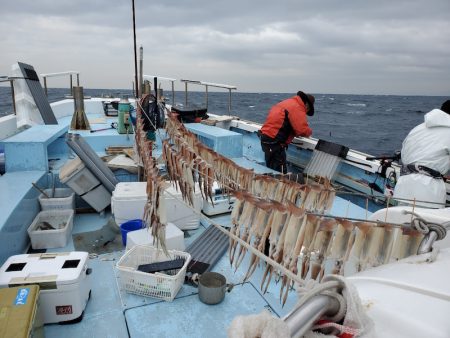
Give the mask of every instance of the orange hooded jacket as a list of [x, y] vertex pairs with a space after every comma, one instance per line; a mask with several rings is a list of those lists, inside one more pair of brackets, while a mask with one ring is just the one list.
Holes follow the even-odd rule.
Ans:
[[275, 105], [271, 108], [264, 124], [261, 129], [261, 133], [283, 144], [290, 144], [294, 137], [299, 136], [307, 137], [311, 136], [312, 132], [311, 128], [309, 127], [306, 115], [306, 106], [300, 97], [296, 95], [296, 96], [282, 101]]

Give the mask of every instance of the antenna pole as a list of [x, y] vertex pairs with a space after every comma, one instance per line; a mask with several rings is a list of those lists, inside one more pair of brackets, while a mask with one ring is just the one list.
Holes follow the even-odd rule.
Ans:
[[137, 52], [136, 37], [135, 18], [135, 4], [134, 0], [132, 0], [132, 7], [133, 21], [133, 25], [134, 45], [134, 53], [135, 73], [135, 97], [138, 98], [139, 93], [138, 70]]

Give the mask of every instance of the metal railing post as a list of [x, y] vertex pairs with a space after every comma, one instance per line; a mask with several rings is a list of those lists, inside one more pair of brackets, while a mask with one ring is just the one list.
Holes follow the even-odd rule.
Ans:
[[185, 108], [187, 105], [188, 99], [187, 94], [188, 96], [187, 91], [188, 85], [186, 81], [185, 84]]
[[15, 93], [14, 89], [13, 80], [10, 80], [11, 90], [12, 96], [12, 100], [14, 112], [15, 116], [17, 114], [16, 109], [15, 97]]
[[174, 85], [174, 81], [171, 81], [172, 87], [172, 105], [175, 105], [175, 96]]

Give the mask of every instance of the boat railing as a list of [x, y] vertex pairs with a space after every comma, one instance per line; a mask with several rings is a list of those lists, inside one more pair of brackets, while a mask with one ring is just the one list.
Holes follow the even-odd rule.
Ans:
[[229, 90], [228, 110], [229, 114], [231, 111], [231, 94], [232, 90], [236, 90], [237, 88], [236, 86], [224, 84], [211, 83], [209, 82], [195, 80], [181, 79], [180, 81], [184, 83], [185, 87], [185, 104], [187, 107], [188, 101], [188, 84], [190, 84], [201, 85], [205, 87], [205, 100], [206, 108], [208, 108], [208, 91], [209, 87], [220, 88]]
[[[184, 91], [185, 95], [184, 100], [184, 105], [188, 107], [188, 84], [200, 85], [205, 87], [205, 105], [208, 109], [208, 102], [209, 98], [208, 97], [209, 87], [225, 89], [229, 91], [228, 108], [228, 112], [231, 112], [231, 94], [232, 90], [236, 90], [238, 87], [231, 85], [214, 83], [196, 80], [180, 79], [180, 82], [184, 83]], [[171, 78], [152, 75], [143, 75], [143, 80], [153, 80], [157, 79], [158, 80], [169, 81], [171, 84], [172, 104], [175, 104], [175, 95], [174, 84], [177, 79]]]
[[54, 77], [60, 77], [69, 75], [70, 83], [69, 82], [71, 95], [73, 98], [73, 75], [76, 75], [76, 85], [78, 86], [80, 85], [79, 76], [80, 72], [78, 71], [67, 71], [63, 72], [51, 73], [44, 74], [40, 74], [43, 79], [44, 83], [44, 90], [47, 97], [48, 97], [47, 80], [47, 78]]
[[16, 114], [16, 110], [15, 97], [14, 86], [13, 84], [14, 80], [18, 78], [18, 77], [0, 76], [0, 83], [5, 82], [10, 82], [11, 91], [12, 103], [14, 111], [15, 116]]

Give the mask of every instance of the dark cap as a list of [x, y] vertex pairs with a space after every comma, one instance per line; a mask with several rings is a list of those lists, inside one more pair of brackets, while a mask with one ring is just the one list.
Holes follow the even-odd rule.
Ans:
[[444, 102], [441, 107], [441, 110], [447, 113], [448, 114], [450, 114], [450, 100], [448, 100]]
[[313, 116], [314, 114], [314, 105], [315, 99], [313, 95], [309, 94], [305, 94], [304, 92], [300, 91], [298, 91], [297, 94], [302, 100], [304, 103], [309, 105], [309, 110], [307, 113], [308, 116]]

